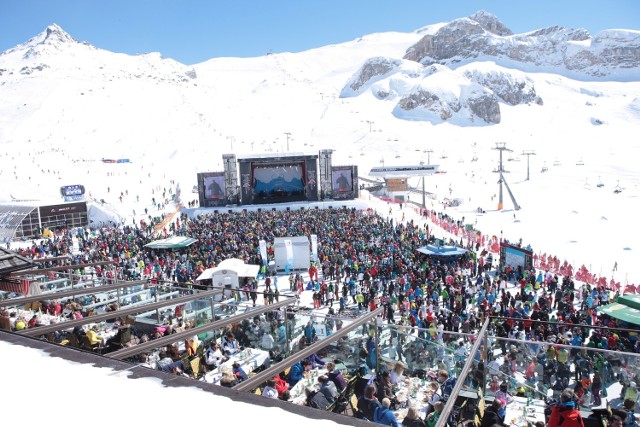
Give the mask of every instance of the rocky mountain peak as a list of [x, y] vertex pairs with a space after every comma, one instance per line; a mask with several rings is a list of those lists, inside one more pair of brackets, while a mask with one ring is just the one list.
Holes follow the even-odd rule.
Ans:
[[34, 38], [30, 40], [37, 44], [57, 45], [71, 43], [76, 43], [78, 42], [66, 32], [62, 28], [56, 24], [51, 24], [40, 34]]
[[480, 10], [468, 18], [480, 24], [483, 29], [491, 33], [501, 36], [506, 36], [513, 35], [513, 32], [508, 28], [494, 15], [490, 13], [483, 10]]

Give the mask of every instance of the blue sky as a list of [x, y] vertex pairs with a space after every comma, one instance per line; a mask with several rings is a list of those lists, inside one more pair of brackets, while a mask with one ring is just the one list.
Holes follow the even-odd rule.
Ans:
[[99, 48], [130, 54], [157, 52], [186, 64], [194, 64], [216, 57], [228, 56], [245, 57], [260, 56], [270, 52], [297, 52], [330, 44], [345, 42], [370, 33], [393, 31], [409, 32], [430, 24], [468, 16], [482, 9], [494, 14], [515, 33], [556, 25], [574, 28], [585, 28], [594, 36], [599, 30], [617, 28], [640, 29], [640, 0], [551, 0], [525, 1], [487, 0], [483, 1], [461, 0], [446, 1], [406, 0], [400, 2], [377, 0], [209, 0], [0, 0], [0, 51], [4, 51], [42, 32], [48, 24], [56, 23], [77, 40], [86, 41]]

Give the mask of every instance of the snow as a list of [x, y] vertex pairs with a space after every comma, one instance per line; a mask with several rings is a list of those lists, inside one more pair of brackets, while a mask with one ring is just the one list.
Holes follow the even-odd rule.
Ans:
[[[91, 424], [96, 427], [109, 426], [128, 417], [130, 423], [142, 421], [148, 425], [182, 425], [186, 418], [197, 417], [208, 418], [212, 416], [225, 423], [253, 420], [278, 419], [278, 426], [289, 427], [302, 425], [314, 427], [333, 426], [340, 425], [331, 421], [306, 418], [275, 407], [266, 407], [239, 402], [193, 387], [164, 387], [157, 378], [140, 378], [128, 380], [129, 372], [76, 363], [57, 357], [50, 357], [41, 350], [18, 346], [0, 340], [0, 360], [10, 354], [12, 359], [19, 357], [22, 366], [36, 366], [38, 369], [7, 369], [3, 377], [8, 387], [5, 392], [9, 402], [17, 403], [31, 396], [37, 396], [40, 414], [49, 414], [51, 426], [59, 426], [66, 422], [61, 411], [70, 409], [69, 404], [81, 411], [88, 411], [92, 408]], [[3, 408], [2, 417], [8, 425], [24, 421], [25, 415], [25, 404], [8, 404]], [[56, 378], [62, 382], [43, 381], [43, 371], [48, 379]], [[175, 410], [167, 410], [167, 404]], [[250, 413], [245, 412], [250, 408]]]
[[[419, 33], [382, 33], [297, 54], [284, 53], [249, 59], [216, 58], [190, 68], [153, 54], [134, 57], [108, 52], [78, 43], [52, 49], [38, 45], [38, 57], [23, 59], [24, 45], [0, 54], [0, 201], [59, 195], [60, 185], [83, 184], [92, 199], [103, 199], [129, 223], [144, 217], [144, 209], [157, 213], [150, 199], [179, 183], [185, 203], [198, 196], [191, 193], [198, 172], [222, 171], [222, 154], [283, 153], [290, 133], [290, 151], [334, 150], [333, 165], [357, 164], [363, 177], [383, 159], [385, 166], [426, 163], [429, 149], [432, 162], [448, 173], [426, 177], [426, 190], [437, 195], [426, 207], [442, 211], [444, 197], [463, 199], [463, 205], [444, 212], [473, 225], [484, 233], [530, 244], [537, 254], [552, 254], [578, 268], [584, 264], [591, 272], [618, 281], [640, 284], [640, 270], [637, 266], [640, 237], [636, 216], [640, 203], [640, 174], [637, 164], [640, 154], [640, 82], [575, 81], [552, 73], [527, 73], [545, 105], [500, 105], [502, 119], [500, 125], [468, 126], [403, 120], [391, 115], [392, 106], [369, 95], [340, 99], [339, 92], [368, 57], [402, 58], [405, 50], [423, 36]], [[63, 372], [70, 378], [90, 378], [92, 393], [69, 393], [74, 403], [87, 407], [83, 395], [95, 402], [114, 401], [114, 383], [126, 374], [108, 375], [42, 355], [38, 350], [20, 350], [20, 363], [40, 369], [10, 370], [6, 379], [13, 396], [31, 396], [34, 385], [42, 382], [42, 372]], [[504, 210], [497, 210], [496, 142], [505, 142], [513, 152], [505, 154], [506, 179], [521, 209], [515, 212], [505, 191]], [[183, 393], [189, 393], [192, 407], [232, 405], [232, 412], [242, 411], [245, 406], [200, 391], [167, 389], [162, 402], [186, 401]], [[127, 381], [127, 394], [138, 396], [140, 408], [155, 408], [158, 402], [153, 381]], [[278, 416], [285, 425], [300, 423], [300, 417], [272, 409], [252, 407], [257, 417]], [[146, 411], [150, 421], [184, 420], [183, 411]], [[16, 405], [9, 405], [4, 419], [24, 420]], [[131, 158], [132, 164], [103, 164], [100, 158]], [[21, 75], [21, 67], [45, 64], [50, 68]], [[16, 357], [15, 349], [0, 341], [0, 355]], [[530, 180], [526, 180], [527, 158], [520, 154], [524, 150], [536, 150], [530, 158]], [[56, 414], [55, 402], [45, 399], [41, 403]], [[432, 33], [445, 24], [437, 24], [420, 30]], [[598, 34], [609, 43], [616, 31]], [[492, 71], [492, 62], [481, 64], [482, 72]], [[184, 73], [195, 68], [197, 79], [188, 78]], [[465, 70], [473, 70], [473, 64], [465, 64]], [[494, 65], [496, 74], [505, 69]], [[372, 202], [364, 192], [365, 203]], [[476, 213], [479, 206], [487, 213]], [[91, 420], [100, 425], [100, 417]]]

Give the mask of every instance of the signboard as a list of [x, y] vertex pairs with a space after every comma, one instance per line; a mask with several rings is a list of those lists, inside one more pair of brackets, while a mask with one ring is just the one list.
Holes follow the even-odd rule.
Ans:
[[509, 266], [516, 271], [519, 268], [526, 270], [532, 269], [532, 258], [533, 254], [530, 248], [525, 248], [502, 241], [500, 245], [500, 264], [502, 268]]
[[86, 213], [87, 209], [86, 203], [73, 203], [71, 204], [67, 204], [46, 206], [42, 206], [39, 208], [41, 217], [45, 217], [57, 215], [62, 215], [74, 213]]
[[74, 202], [83, 201], [84, 199], [84, 195], [80, 195], [76, 196], [67, 196], [63, 197], [64, 202]]
[[390, 192], [399, 192], [408, 191], [408, 184], [406, 178], [385, 178], [387, 190]]
[[67, 185], [69, 186], [64, 186], [60, 187], [60, 192], [62, 196], [62, 197], [66, 197], [81, 196], [85, 194], [85, 187], [82, 185]]

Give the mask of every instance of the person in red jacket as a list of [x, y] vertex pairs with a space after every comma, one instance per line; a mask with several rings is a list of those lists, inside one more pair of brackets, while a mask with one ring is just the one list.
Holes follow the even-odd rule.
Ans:
[[577, 403], [578, 399], [574, 392], [569, 387], [562, 392], [560, 399], [560, 403], [557, 405], [552, 407], [551, 412], [547, 426], [550, 427], [584, 427], [584, 422], [577, 407]]
[[274, 375], [273, 379], [275, 383], [275, 387], [274, 387], [278, 393], [279, 397], [280, 396], [284, 393], [283, 392], [289, 389], [289, 385], [286, 380], [285, 380], [279, 375]]

